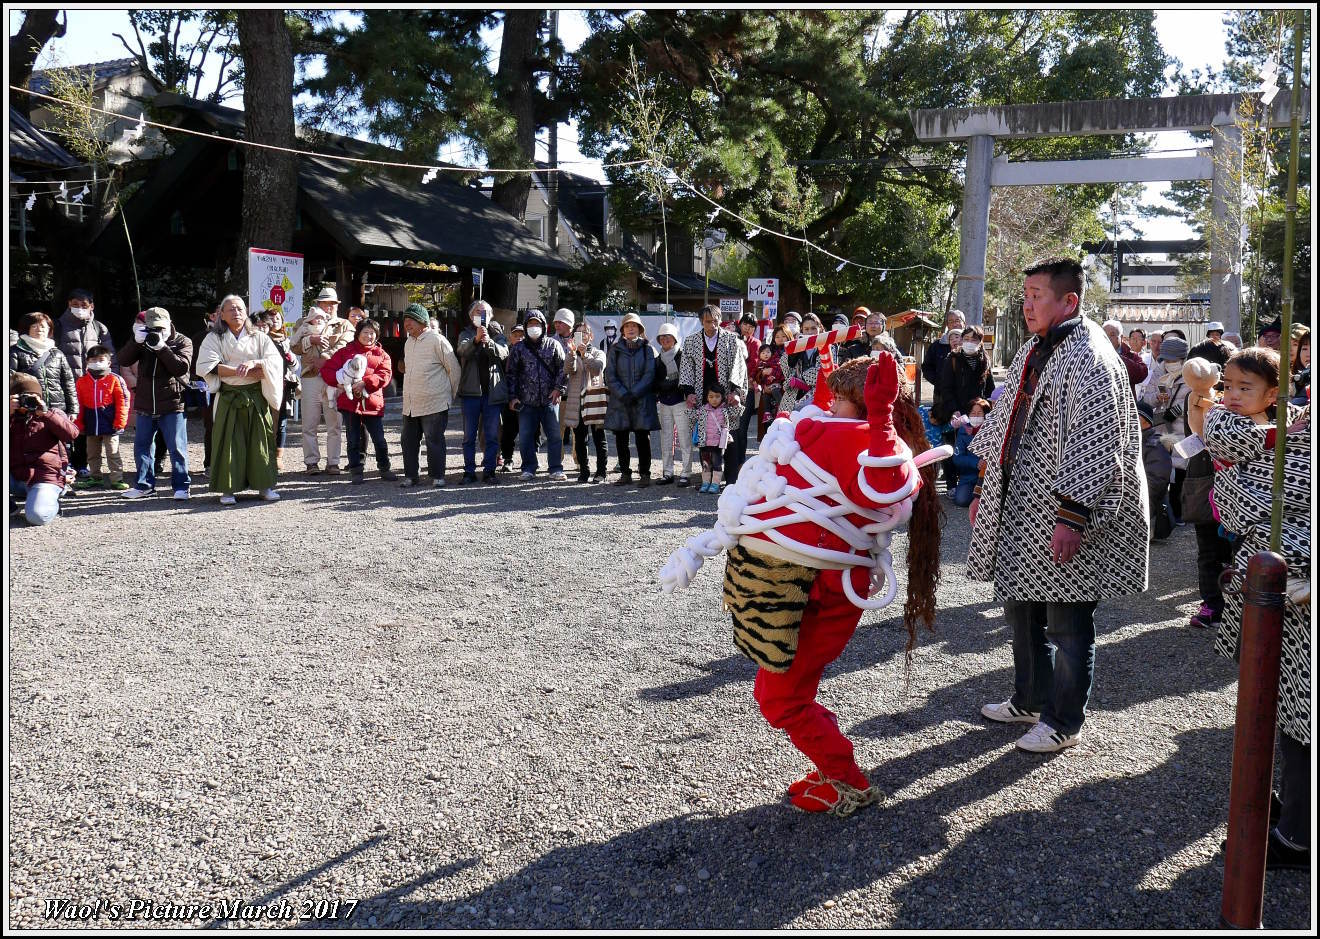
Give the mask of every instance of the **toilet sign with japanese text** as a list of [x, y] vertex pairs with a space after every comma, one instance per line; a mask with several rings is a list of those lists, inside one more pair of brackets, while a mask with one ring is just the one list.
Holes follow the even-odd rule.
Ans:
[[753, 301], [777, 303], [779, 278], [752, 278], [747, 280], [748, 286], [747, 300]]
[[303, 314], [303, 255], [266, 249], [250, 248], [249, 253], [249, 312], [265, 310], [278, 313], [286, 323], [295, 323]]

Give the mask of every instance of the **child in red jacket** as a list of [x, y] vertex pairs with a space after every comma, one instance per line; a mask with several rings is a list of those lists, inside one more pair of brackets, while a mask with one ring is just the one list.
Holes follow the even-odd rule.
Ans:
[[[76, 382], [76, 392], [79, 406], [76, 426], [86, 441], [90, 478], [75, 484], [76, 488], [87, 488], [105, 485], [114, 490], [127, 490], [130, 486], [123, 480], [123, 463], [120, 454], [120, 435], [126, 427], [129, 413], [128, 391], [122, 380], [110, 371], [110, 350], [101, 344], [90, 348], [87, 355], [87, 370]], [[110, 475], [102, 477], [102, 458], [109, 466]]]
[[732, 612], [735, 646], [759, 665], [753, 695], [768, 723], [788, 733], [791, 742], [817, 767], [787, 789], [791, 805], [803, 811], [848, 815], [880, 797], [854, 759], [852, 743], [840, 731], [836, 717], [815, 699], [824, 668], [844, 651], [864, 611], [889, 605], [897, 594], [889, 548], [893, 530], [917, 517], [909, 532], [908, 598], [904, 619], [913, 648], [917, 619], [932, 627], [939, 556], [938, 502], [921, 469], [949, 455], [946, 446], [914, 458], [912, 449], [926, 449], [920, 417], [910, 401], [899, 399], [899, 372], [894, 358], [883, 352], [877, 360], [855, 358], [828, 378], [836, 402], [828, 415], [815, 405], [775, 421], [757, 453], [721, 497], [719, 523], [675, 552], [659, 575], [665, 592], [688, 585], [704, 558], [729, 550], [723, 593], [725, 608]]

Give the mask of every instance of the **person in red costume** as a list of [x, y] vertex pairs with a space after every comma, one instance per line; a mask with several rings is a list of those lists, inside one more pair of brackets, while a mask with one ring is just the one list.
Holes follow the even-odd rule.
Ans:
[[[713, 531], [694, 538], [672, 556], [660, 576], [666, 593], [688, 584], [704, 558], [729, 550], [722, 597], [733, 619], [735, 645], [759, 665], [753, 694], [767, 722], [781, 730], [816, 767], [788, 788], [789, 803], [800, 810], [845, 816], [881, 797], [855, 761], [853, 746], [840, 730], [835, 715], [815, 699], [824, 668], [842, 653], [865, 611], [890, 605], [897, 591], [888, 549], [892, 531], [916, 515], [909, 552], [909, 592], [904, 618], [913, 648], [917, 620], [933, 625], [935, 580], [938, 576], [938, 504], [933, 491], [934, 463], [948, 455], [946, 447], [913, 457], [926, 447], [919, 414], [909, 398], [901, 398], [898, 365], [886, 352], [877, 360], [855, 359], [828, 375], [828, 387], [819, 387], [815, 405], [775, 422], [756, 456], [720, 499], [720, 517]], [[834, 393], [829, 414], [820, 409]]]

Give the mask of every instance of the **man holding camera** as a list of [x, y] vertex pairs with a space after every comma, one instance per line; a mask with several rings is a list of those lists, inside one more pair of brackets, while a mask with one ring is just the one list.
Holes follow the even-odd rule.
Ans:
[[168, 311], [158, 306], [145, 310], [144, 319], [134, 325], [133, 336], [119, 351], [119, 362], [124, 365], [138, 364], [138, 380], [134, 403], [136, 418], [134, 453], [137, 476], [136, 485], [123, 493], [124, 498], [137, 499], [154, 493], [156, 483], [152, 450], [154, 435], [158, 429], [165, 439], [171, 462], [171, 483], [175, 500], [189, 499], [190, 478], [187, 465], [187, 430], [185, 408], [185, 392], [188, 386], [193, 347], [191, 340], [174, 329]]
[[12, 498], [24, 500], [24, 517], [30, 526], [48, 525], [59, 513], [59, 497], [65, 490], [68, 449], [78, 434], [77, 427], [62, 410], [45, 408], [40, 381], [27, 373], [11, 372], [9, 452], [10, 493]]

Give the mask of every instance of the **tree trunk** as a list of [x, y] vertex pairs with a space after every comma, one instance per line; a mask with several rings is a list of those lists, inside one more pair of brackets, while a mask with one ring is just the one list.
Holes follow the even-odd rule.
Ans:
[[[507, 10], [504, 16], [499, 65], [496, 77], [497, 95], [500, 102], [515, 120], [515, 138], [519, 161], [529, 166], [534, 165], [536, 123], [535, 104], [536, 82], [535, 77], [538, 34], [544, 13], [536, 10]], [[521, 222], [525, 221], [531, 182], [530, 174], [509, 174], [496, 179], [491, 200]], [[487, 271], [483, 284], [484, 298], [495, 307], [516, 309], [518, 274]]]
[[[51, 39], [65, 36], [67, 21], [61, 24], [58, 19], [60, 13], [59, 9], [36, 9], [26, 11], [20, 30], [9, 39], [9, 85], [20, 88], [27, 87], [40, 52]], [[26, 118], [30, 116], [33, 100], [29, 95], [18, 92], [11, 95], [10, 104]]]
[[[295, 144], [293, 109], [294, 64], [291, 37], [281, 10], [240, 9], [237, 14], [238, 34], [244, 62], [244, 99], [246, 140], [292, 148]], [[230, 289], [246, 296], [249, 247], [286, 251], [291, 245], [295, 219], [297, 188], [297, 156], [263, 148], [244, 147], [242, 228], [229, 281]]]

